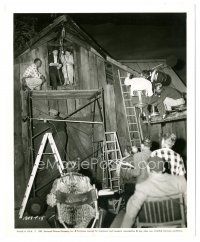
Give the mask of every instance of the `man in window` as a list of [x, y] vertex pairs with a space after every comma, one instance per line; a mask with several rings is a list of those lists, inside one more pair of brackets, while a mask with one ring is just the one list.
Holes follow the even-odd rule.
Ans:
[[62, 74], [61, 70], [62, 64], [60, 62], [59, 55], [59, 51], [57, 49], [53, 48], [53, 49], [50, 53], [48, 58], [49, 62], [49, 68], [50, 84], [51, 85], [53, 90], [57, 90], [57, 87], [62, 85], [61, 72]]
[[41, 59], [37, 58], [34, 61], [34, 63], [28, 67], [27, 68], [24, 73], [23, 76], [22, 80], [22, 84], [23, 90], [26, 88], [30, 89], [31, 90], [40, 90], [42, 85], [46, 81], [44, 76], [40, 73], [38, 69], [41, 67], [42, 63]]

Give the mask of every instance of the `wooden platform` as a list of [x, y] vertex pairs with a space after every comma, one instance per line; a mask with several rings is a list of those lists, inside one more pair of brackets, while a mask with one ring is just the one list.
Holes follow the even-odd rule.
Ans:
[[[168, 114], [164, 119], [160, 116], [156, 116], [151, 119], [150, 123], [153, 124], [159, 123], [170, 122], [174, 121], [183, 120], [187, 119], [187, 111], [182, 111], [184, 112], [176, 112]], [[143, 123], [147, 123], [146, 121]]]
[[94, 89], [92, 90], [48, 90], [32, 91], [32, 98], [39, 99], [57, 99], [55, 100], [64, 99], [90, 99], [100, 94], [101, 92], [102, 91], [98, 89]]

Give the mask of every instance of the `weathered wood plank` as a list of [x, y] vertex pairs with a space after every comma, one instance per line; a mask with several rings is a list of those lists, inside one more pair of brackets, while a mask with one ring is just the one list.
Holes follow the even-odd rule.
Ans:
[[115, 104], [115, 96], [114, 89], [113, 85], [107, 84], [104, 90], [105, 109], [106, 117], [106, 130], [109, 131], [117, 131], [116, 115]]
[[98, 84], [99, 88], [104, 88], [106, 85], [106, 78], [105, 67], [105, 63], [103, 59], [98, 57], [96, 58], [97, 62], [97, 72]]
[[42, 98], [47, 99], [53, 97], [56, 99], [57, 98], [70, 99], [83, 98], [87, 99], [92, 97], [94, 95], [99, 93], [99, 90], [97, 89], [93, 90], [50, 90], [32, 91], [32, 97], [37, 99]]
[[68, 99], [67, 102], [67, 106], [68, 114], [69, 114], [75, 111], [75, 100], [73, 99]]
[[48, 101], [46, 100], [33, 100], [32, 103], [33, 111], [32, 109], [33, 116], [34, 118], [43, 117], [44, 117], [44, 116], [49, 114], [49, 110]]
[[91, 125], [81, 124], [69, 124], [67, 125], [68, 135], [68, 141], [69, 139], [68, 146], [68, 153], [71, 160], [73, 160], [79, 157], [82, 159], [86, 158], [86, 157], [92, 153], [92, 147], [90, 134], [91, 132]]
[[80, 71], [81, 71], [80, 66], [81, 65], [80, 62], [80, 47], [76, 44], [73, 45], [74, 49], [74, 71], [75, 79], [74, 81], [76, 86], [80, 88], [77, 89], [81, 89], [80, 86], [80, 74], [81, 76]]
[[154, 150], [160, 148], [161, 136], [162, 131], [161, 126], [161, 124], [153, 124], [152, 126], [151, 124], [150, 133], [150, 137], [152, 141], [152, 149]]
[[89, 54], [88, 50], [84, 49], [86, 48], [81, 47], [80, 50], [80, 55], [81, 59], [80, 57], [81, 63], [81, 77], [82, 85], [83, 89], [91, 89], [90, 86], [90, 73], [89, 58]]
[[173, 113], [169, 114], [166, 118], [163, 119], [162, 117], [158, 116], [159, 117], [154, 117], [151, 121], [152, 125], [154, 123], [162, 123], [171, 122], [179, 120], [185, 120], [187, 118], [186, 111], [185, 111], [181, 113]]
[[89, 60], [90, 76], [90, 87], [91, 89], [95, 89], [98, 88], [98, 84], [97, 69], [96, 55], [94, 54], [90, 51], [89, 52]]
[[68, 113], [68, 109], [66, 100], [59, 100], [58, 103], [58, 108], [60, 113], [62, 113], [62, 115], [67, 115]]

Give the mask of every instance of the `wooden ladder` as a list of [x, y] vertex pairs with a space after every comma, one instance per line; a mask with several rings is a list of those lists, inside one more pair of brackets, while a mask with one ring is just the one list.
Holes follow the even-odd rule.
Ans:
[[[33, 184], [38, 168], [39, 165], [41, 161], [42, 156], [45, 155], [54, 155], [55, 161], [57, 165], [59, 171], [62, 177], [63, 174], [64, 166], [60, 156], [54, 140], [52, 134], [53, 133], [45, 133], [41, 142], [38, 153], [36, 157], [34, 165], [31, 173], [27, 187], [25, 193], [19, 213], [19, 218], [22, 218], [28, 201]], [[45, 145], [46, 147], [47, 140], [48, 140], [52, 150], [52, 153], [44, 153]]]
[[[104, 174], [103, 179], [108, 179], [108, 187], [115, 192], [120, 192], [122, 189], [122, 187], [120, 183], [120, 179], [119, 175], [117, 171], [117, 167], [118, 163], [122, 160], [122, 155], [118, 139], [116, 132], [105, 132], [105, 138], [103, 146], [103, 156], [105, 163], [106, 166], [105, 169], [103, 169]], [[107, 174], [105, 174], [106, 172], [107, 170]], [[106, 184], [105, 182], [102, 184]], [[105, 188], [107, 187], [102, 187]]]
[[140, 129], [138, 118], [136, 110], [136, 107], [133, 105], [130, 93], [130, 87], [125, 85], [124, 82], [126, 76], [121, 76], [120, 70], [118, 70], [118, 76], [120, 81], [120, 85], [122, 94], [122, 96], [124, 107], [126, 118], [128, 130], [129, 139], [131, 146], [135, 146], [139, 148], [141, 148], [142, 137], [142, 133]]

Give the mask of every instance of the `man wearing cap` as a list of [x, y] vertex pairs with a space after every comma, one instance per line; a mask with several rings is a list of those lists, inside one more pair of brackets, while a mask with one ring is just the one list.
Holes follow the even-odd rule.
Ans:
[[176, 135], [173, 133], [165, 133], [164, 135], [163, 133], [161, 144], [161, 149], [156, 150], [151, 153], [151, 157], [157, 156], [164, 159], [165, 162], [169, 164], [170, 170], [170, 174], [179, 176], [183, 176], [187, 173], [186, 172], [183, 160], [181, 156], [176, 152], [172, 150], [172, 148], [174, 145], [176, 141]]
[[187, 205], [187, 194], [186, 190], [187, 186], [186, 181], [184, 176], [175, 176], [165, 173], [163, 174], [165, 163], [162, 158], [156, 156], [149, 159], [149, 174], [148, 178], [144, 181], [136, 184], [134, 195], [131, 196], [127, 204], [126, 208], [126, 212], [123, 219], [121, 227], [124, 228], [131, 228], [135, 222], [137, 215], [143, 204], [149, 197], [163, 197], [167, 196], [169, 197], [176, 194], [184, 194], [184, 200]]

